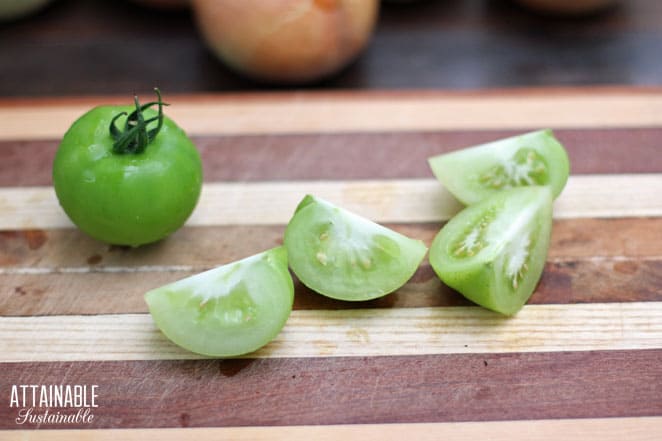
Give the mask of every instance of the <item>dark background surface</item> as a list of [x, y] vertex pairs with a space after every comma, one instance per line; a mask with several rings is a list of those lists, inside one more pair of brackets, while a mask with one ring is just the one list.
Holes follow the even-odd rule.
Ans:
[[[662, 2], [655, 0], [623, 0], [615, 7], [583, 18], [561, 18], [535, 14], [507, 0], [422, 0], [408, 5], [384, 4], [372, 43], [360, 59], [334, 77], [304, 87], [308, 89], [402, 89], [431, 88], [458, 89], [585, 85], [662, 85]], [[293, 89], [257, 83], [234, 74], [216, 60], [205, 47], [196, 29], [192, 14], [188, 11], [164, 12], [137, 6], [126, 0], [58, 0], [36, 15], [16, 22], [0, 24], [0, 96], [55, 96], [126, 93], [150, 90], [155, 84], [168, 93], [189, 93], [231, 91], [281, 90]]]

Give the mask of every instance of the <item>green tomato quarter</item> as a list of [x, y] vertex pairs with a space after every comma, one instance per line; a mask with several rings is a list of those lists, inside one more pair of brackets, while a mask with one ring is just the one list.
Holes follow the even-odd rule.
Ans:
[[233, 357], [253, 352], [271, 341], [283, 328], [292, 309], [294, 291], [292, 279], [288, 270], [286, 249], [281, 246], [255, 255], [181, 280], [146, 293], [145, 298], [154, 321], [163, 333], [174, 343], [192, 352], [213, 357]]
[[427, 251], [424, 244], [334, 205], [322, 199], [308, 195], [300, 203], [286, 229], [284, 242], [288, 252], [290, 267], [302, 283], [318, 293], [340, 300], [359, 301], [374, 299], [394, 291], [406, 283], [415, 272]]
[[552, 194], [549, 187], [532, 186], [505, 190], [487, 199], [466, 208], [454, 217], [442, 228], [433, 241], [430, 250], [430, 263], [436, 273], [444, 283], [458, 291], [470, 300], [484, 307], [506, 315], [511, 315], [519, 311], [532, 294], [542, 274], [549, 246], [552, 221]]
[[[199, 153], [184, 131], [168, 118], [164, 117], [162, 126], [154, 138], [140, 153], [116, 153], [113, 147], [114, 141], [109, 132], [109, 127], [113, 118], [122, 112], [131, 113], [136, 108], [119, 106], [99, 106], [81, 116], [66, 132], [57, 151], [53, 165], [53, 184], [60, 204], [73, 223], [86, 233], [98, 240], [112, 244], [136, 246], [160, 240], [172, 233], [183, 225], [196, 206], [202, 188], [202, 168]], [[158, 115], [153, 109], [146, 109], [143, 113], [146, 118], [153, 118]], [[122, 115], [117, 121], [119, 126], [125, 125], [127, 117]]]
[[566, 183], [569, 175], [569, 160], [566, 151], [550, 130], [541, 130], [476, 146], [429, 158], [429, 164], [435, 176], [457, 199], [466, 205], [473, 204], [502, 190], [515, 187], [536, 185], [540, 186], [549, 185], [555, 198], [560, 194]]

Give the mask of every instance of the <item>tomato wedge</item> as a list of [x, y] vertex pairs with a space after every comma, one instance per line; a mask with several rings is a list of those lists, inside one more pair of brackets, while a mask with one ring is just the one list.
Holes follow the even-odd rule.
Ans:
[[294, 292], [292, 279], [287, 267], [287, 253], [284, 247], [278, 247], [255, 255], [178, 281], [146, 293], [145, 298], [152, 316], [157, 325], [170, 340], [189, 351], [214, 357], [230, 357], [252, 352], [268, 343], [280, 332], [291, 312]]
[[495, 194], [502, 190], [520, 186], [547, 185], [551, 187], [554, 199], [560, 194], [566, 184], [570, 171], [568, 155], [564, 148], [556, 138], [551, 130], [541, 130], [476, 146], [429, 158], [429, 164], [434, 174], [457, 199], [466, 205], [470, 205]]
[[542, 274], [549, 245], [552, 220], [552, 193], [550, 187], [532, 186], [506, 190], [466, 208], [449, 221], [436, 236], [430, 248], [430, 264], [444, 283], [458, 291], [470, 300], [486, 308], [508, 315], [516, 313], [526, 302], [532, 294]]
[[322, 199], [309, 195], [302, 200], [287, 227], [284, 241], [288, 251], [290, 267], [304, 285], [323, 295], [340, 300], [359, 301], [381, 297], [401, 287], [415, 272], [427, 251], [424, 244], [334, 205]]

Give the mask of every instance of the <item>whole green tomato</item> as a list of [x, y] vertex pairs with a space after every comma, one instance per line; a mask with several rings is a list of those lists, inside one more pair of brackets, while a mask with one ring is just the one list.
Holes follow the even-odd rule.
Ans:
[[[97, 239], [111, 244], [137, 246], [157, 241], [171, 234], [183, 225], [197, 204], [202, 184], [202, 167], [198, 151], [182, 129], [164, 115], [160, 92], [156, 90], [158, 101], [140, 105], [136, 96], [134, 106], [99, 106], [82, 115], [66, 132], [56, 154], [53, 166], [53, 184], [61, 206], [72, 221], [84, 232]], [[157, 105], [158, 111], [150, 108]]]

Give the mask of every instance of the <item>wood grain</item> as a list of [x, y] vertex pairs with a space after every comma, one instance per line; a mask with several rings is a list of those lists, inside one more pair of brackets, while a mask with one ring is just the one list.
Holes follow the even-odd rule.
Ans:
[[[143, 298], [145, 291], [210, 268], [245, 257], [282, 243], [283, 226], [222, 226], [184, 228], [165, 241], [137, 249], [109, 246], [96, 241], [73, 229], [9, 231], [0, 232], [0, 315], [48, 315], [138, 313], [147, 311]], [[606, 302], [662, 301], [662, 254], [661, 218], [593, 219], [592, 218], [555, 220], [547, 266], [530, 304]], [[467, 306], [469, 302], [439, 281], [428, 264], [424, 263], [410, 282], [396, 292], [383, 298], [359, 304], [337, 301], [318, 295], [296, 282], [295, 309], [331, 309], [440, 306]], [[386, 224], [391, 228], [424, 241], [428, 246], [440, 227], [439, 223], [421, 224]]]
[[[662, 411], [661, 350], [538, 353], [427, 355], [391, 357], [299, 358], [232, 360], [98, 362], [0, 363], [0, 381], [5, 391], [12, 384], [61, 384], [64, 374], [69, 382], [98, 385], [98, 405], [93, 423], [79, 428], [137, 428], [356, 424], [404, 423], [659, 416]], [[13, 420], [16, 409], [0, 405], [0, 429], [17, 428]], [[513, 433], [514, 439], [527, 439], [524, 433]]]
[[201, 441], [227, 439], [238, 441], [264, 441], [278, 439], [297, 441], [314, 439], [320, 441], [331, 441], [341, 439], [351, 441], [362, 441], [366, 439], [379, 439], [383, 441], [397, 441], [408, 438], [424, 441], [442, 440], [449, 441], [473, 441], [479, 439], [488, 439], [492, 441], [593, 441], [657, 441], [658, 435], [662, 430], [662, 417], [633, 417], [627, 418], [544, 420], [481, 422], [372, 424], [251, 427], [142, 429], [52, 430], [41, 430], [37, 432], [18, 430], [0, 432], [5, 441], [68, 441], [74, 439], [81, 441], [114, 441], [119, 437], [125, 441], [156, 439], [164, 441]]
[[[316, 133], [406, 131], [537, 129], [543, 127], [561, 129], [589, 127], [594, 128], [637, 128], [661, 126], [662, 119], [662, 91], [655, 89], [640, 94], [630, 90], [606, 89], [602, 90], [577, 89], [554, 93], [542, 91], [523, 94], [507, 92], [489, 94], [433, 92], [413, 94], [355, 92], [349, 95], [322, 93], [260, 95], [260, 99], [249, 99], [243, 95], [209, 95], [206, 99], [174, 96], [167, 98], [172, 105], [167, 114], [191, 135], [203, 135]], [[10, 101], [0, 102], [0, 140], [22, 140], [59, 139], [73, 121], [92, 107], [104, 102], [117, 103], [119, 97], [97, 97], [84, 100], [51, 102], [35, 100], [30, 102]]]
[[[437, 222], [449, 219], [463, 207], [438, 181], [430, 179], [410, 179], [406, 180], [385, 180], [219, 183], [204, 184], [198, 206], [187, 222], [188, 226], [249, 225], [287, 224], [300, 200], [307, 194], [313, 194], [377, 222]], [[619, 174], [615, 175], [587, 175], [571, 176], [562, 194], [555, 202], [554, 218], [603, 217], [633, 217], [662, 216], [662, 174]], [[59, 205], [51, 187], [21, 187], [17, 188], [0, 188], [0, 230], [71, 228], [72, 224]]]
[[[105, 267], [93, 268], [79, 267], [50, 270], [26, 268], [0, 272], [0, 316], [10, 316], [144, 313], [148, 311], [142, 295], [147, 291], [185, 277], [189, 276], [208, 268], [154, 267]], [[662, 292], [658, 288], [662, 283], [662, 258], [606, 258], [549, 261], [546, 266], [540, 282], [528, 304], [560, 304], [662, 301]], [[469, 306], [473, 304], [439, 280], [426, 262], [408, 283], [390, 295], [366, 302], [344, 302], [322, 296], [305, 287], [295, 278], [295, 298], [293, 308], [297, 310], [335, 310], [373, 308], [407, 308], [449, 306]]]
[[[205, 182], [225, 181], [330, 180], [428, 178], [432, 176], [427, 161], [429, 157], [461, 148], [515, 135], [522, 132], [511, 130], [492, 130], [466, 131], [451, 130], [430, 132], [404, 132], [278, 135], [198, 136], [192, 138], [201, 153]], [[658, 154], [662, 128], [643, 128], [639, 129], [579, 129], [554, 131], [568, 152], [573, 174], [662, 173], [662, 156]], [[52, 163], [59, 140], [26, 141], [0, 140], [0, 186], [40, 186], [51, 185]]]
[[[163, 241], [137, 248], [113, 246], [95, 240], [76, 229], [37, 229], [0, 231], [0, 274], [44, 274], [70, 271], [79, 273], [120, 270], [145, 272], [156, 271], [198, 271], [234, 261], [282, 244], [285, 225], [226, 225], [222, 226], [192, 227], [186, 226]], [[617, 260], [661, 257], [662, 252], [662, 219], [658, 217], [597, 218], [584, 218], [554, 219], [548, 258], [555, 263], [570, 262], [589, 259]], [[440, 222], [422, 223], [384, 223], [384, 225], [407, 236], [421, 240], [428, 246], [444, 223]]]
[[[651, 439], [662, 430], [659, 418], [637, 418], [662, 415], [662, 288], [662, 158], [658, 153], [662, 122], [662, 90], [616, 89], [493, 91], [484, 94], [434, 92], [173, 96], [172, 116], [194, 135], [207, 165], [203, 199], [189, 224], [166, 241], [136, 250], [104, 245], [83, 236], [64, 216], [49, 186], [50, 162], [62, 130], [97, 97], [56, 100], [0, 100], [0, 392], [17, 383], [100, 383], [102, 404], [92, 431], [54, 433], [88, 439], [123, 436], [103, 428], [189, 428], [187, 432], [151, 431], [155, 437], [321, 438], [382, 437], [405, 433], [476, 439], [509, 435], [509, 439], [592, 439]], [[461, 207], [428, 173], [426, 156], [544, 126], [557, 128], [570, 153], [575, 173], [555, 207], [553, 238], [544, 275], [529, 305], [511, 320], [474, 306], [440, 283], [426, 263], [401, 290], [382, 299], [358, 305], [325, 299], [297, 284], [295, 309], [284, 331], [264, 349], [237, 360], [208, 360], [174, 346], [155, 328], [142, 299], [143, 292], [173, 280], [281, 244], [283, 228], [303, 194], [312, 192], [429, 244], [437, 229]], [[0, 405], [0, 429], [16, 429], [12, 409]], [[42, 432], [0, 432], [0, 438], [40, 436]], [[144, 431], [129, 431], [126, 439], [150, 436]], [[434, 423], [423, 429], [413, 423]], [[614, 421], [605, 417], [636, 417]]]
[[[260, 358], [343, 356], [368, 357], [391, 355], [415, 355], [430, 354], [577, 351], [662, 348], [662, 302], [557, 305], [527, 305], [514, 317], [508, 318], [478, 307], [357, 309], [345, 310], [303, 310], [293, 311], [283, 331], [269, 344], [256, 352], [243, 357]], [[207, 358], [186, 351], [169, 342], [156, 327], [148, 314], [123, 314], [119, 315], [13, 317], [0, 317], [0, 333], [5, 335], [0, 344], [0, 362], [108, 360], [166, 360]]]

